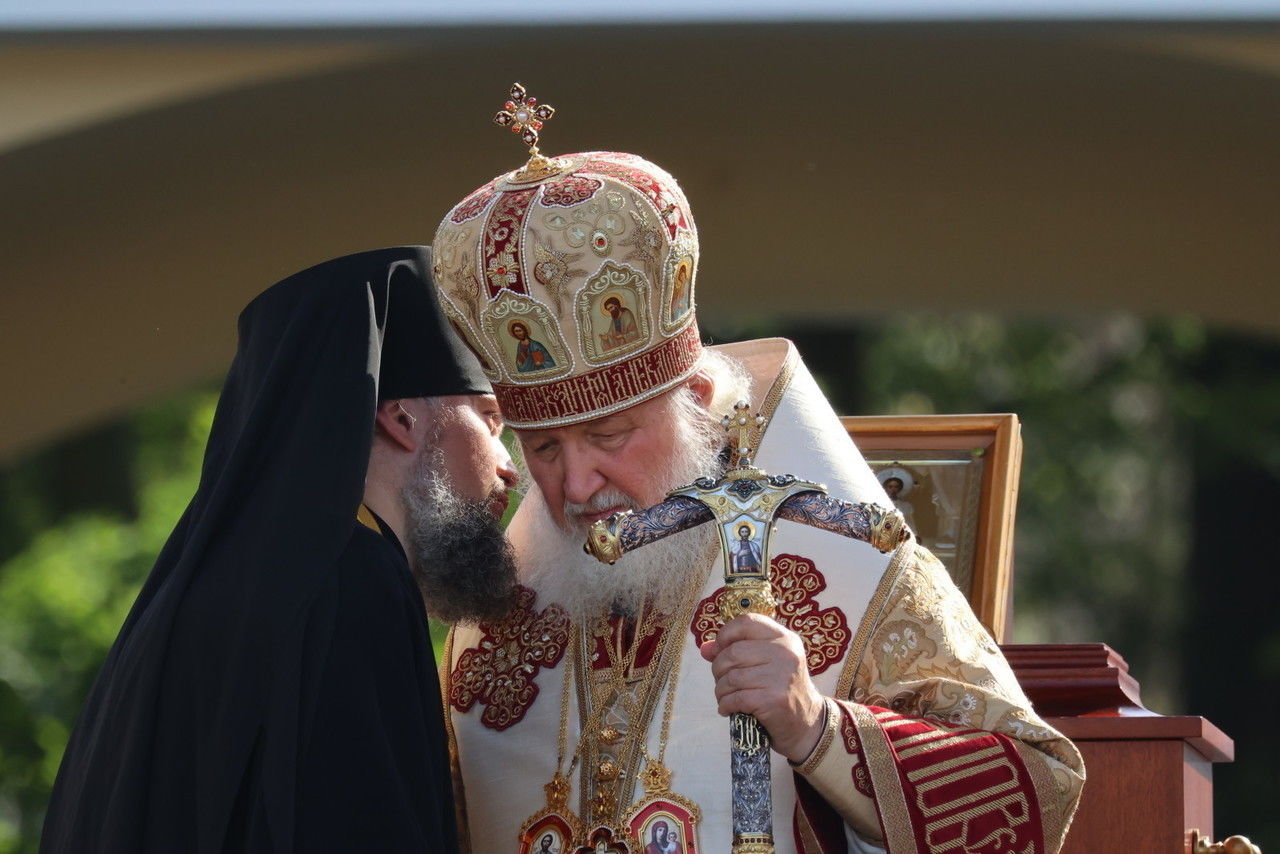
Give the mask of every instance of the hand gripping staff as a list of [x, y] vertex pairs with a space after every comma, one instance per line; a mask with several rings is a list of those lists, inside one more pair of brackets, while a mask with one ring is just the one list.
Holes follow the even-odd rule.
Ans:
[[[592, 524], [584, 549], [601, 561], [613, 564], [622, 554], [676, 533], [713, 520], [717, 521], [724, 558], [725, 584], [717, 605], [725, 621], [748, 612], [774, 617], [776, 606], [769, 579], [769, 541], [775, 518], [787, 519], [864, 541], [883, 552], [891, 551], [912, 535], [899, 511], [867, 503], [854, 504], [827, 496], [825, 486], [789, 475], [770, 475], [752, 465], [751, 454], [767, 422], [762, 416], [751, 414], [749, 404], [740, 401], [721, 421], [730, 437], [730, 468], [721, 478], [702, 477], [669, 493], [667, 499], [641, 512], [624, 511]], [[735, 712], [730, 718], [733, 854], [773, 854], [772, 836], [769, 736], [753, 715]]]

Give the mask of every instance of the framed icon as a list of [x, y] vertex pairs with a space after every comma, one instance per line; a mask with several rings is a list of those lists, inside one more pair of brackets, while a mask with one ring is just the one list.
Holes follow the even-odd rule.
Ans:
[[848, 416], [840, 420], [921, 543], [941, 560], [979, 618], [999, 643], [1003, 641], [1011, 618], [1013, 533], [1022, 448], [1019, 420], [1012, 414], [982, 414], [978, 415]]

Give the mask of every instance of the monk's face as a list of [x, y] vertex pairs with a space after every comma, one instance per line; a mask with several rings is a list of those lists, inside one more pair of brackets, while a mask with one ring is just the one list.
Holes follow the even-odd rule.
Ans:
[[495, 397], [491, 395], [457, 395], [435, 398], [438, 404], [435, 417], [442, 422], [437, 444], [444, 467], [458, 493], [467, 500], [487, 502], [491, 512], [500, 517], [505, 510], [508, 500], [507, 490], [515, 486], [518, 479], [517, 471], [500, 437], [503, 425]]

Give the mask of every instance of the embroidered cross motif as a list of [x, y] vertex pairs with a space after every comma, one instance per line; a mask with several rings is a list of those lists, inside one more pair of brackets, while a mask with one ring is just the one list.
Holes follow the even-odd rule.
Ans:
[[462, 653], [451, 675], [449, 703], [460, 712], [467, 712], [478, 702], [485, 707], [480, 719], [484, 726], [501, 732], [522, 720], [540, 692], [535, 679], [541, 669], [554, 667], [561, 659], [569, 643], [569, 619], [558, 605], [552, 604], [540, 613], [534, 610], [535, 593], [528, 588], [519, 587], [516, 605], [508, 616], [497, 622], [480, 624], [482, 636], [476, 646]]
[[[838, 607], [822, 608], [815, 596], [828, 586], [811, 559], [789, 554], [780, 554], [770, 559], [770, 580], [776, 602], [776, 620], [800, 636], [805, 646], [807, 663], [810, 673], [815, 675], [824, 671], [843, 658], [851, 640], [851, 634], [846, 617]], [[699, 603], [690, 626], [691, 631], [699, 644], [714, 638], [723, 619], [717, 602], [722, 588]]]
[[530, 154], [536, 154], [540, 131], [544, 122], [552, 118], [556, 109], [548, 104], [539, 104], [536, 98], [528, 96], [526, 88], [521, 83], [515, 83], [512, 87], [503, 109], [494, 116], [495, 123], [508, 128], [514, 133], [520, 133], [522, 139], [530, 148]]

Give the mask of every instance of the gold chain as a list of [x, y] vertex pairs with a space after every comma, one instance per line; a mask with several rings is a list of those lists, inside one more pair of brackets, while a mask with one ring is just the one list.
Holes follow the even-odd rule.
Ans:
[[[669, 784], [671, 774], [665, 765], [665, 753], [669, 738], [669, 732], [683, 657], [682, 651], [677, 650], [668, 678], [667, 689], [659, 732], [658, 755], [656, 760], [645, 750], [643, 751], [647, 768], [655, 775]], [[698, 589], [706, 580], [696, 578], [691, 581], [680, 609], [676, 625], [681, 627], [689, 625], [692, 618], [692, 613], [696, 606]], [[680, 633], [680, 645], [683, 646], [683, 631]], [[642, 775], [650, 780], [655, 779], [653, 775]], [[715, 559], [713, 554], [711, 561]]]
[[[628, 649], [622, 650], [624, 623], [619, 622], [617, 634], [610, 629], [608, 616], [593, 621], [591, 628], [572, 633], [561, 694], [560, 712], [555, 779], [562, 797], [562, 809], [567, 808], [570, 782], [587, 745], [598, 738], [605, 718], [614, 703], [605, 701], [596, 703], [580, 732], [568, 768], [562, 771], [568, 742], [568, 726], [571, 686], [579, 665], [588, 669], [583, 683], [589, 702], [593, 702], [589, 662], [585, 661], [588, 639], [594, 645], [597, 635], [608, 632], [604, 646], [609, 668], [606, 690], [612, 692], [614, 702], [621, 702], [629, 721], [638, 724], [642, 705], [640, 698], [628, 696], [627, 675], [633, 672], [641, 645], [653, 632], [663, 616], [651, 603], [643, 603], [635, 623], [635, 631]], [[663, 765], [674, 707], [674, 699], [682, 660], [683, 632], [679, 629], [690, 622], [697, 600], [697, 592], [705, 582], [703, 575], [695, 571], [691, 575], [685, 597], [653, 657], [656, 664], [669, 644], [677, 644], [673, 653], [675, 660], [669, 671], [651, 674], [664, 679], [666, 694], [659, 734], [658, 756], [656, 760], [646, 750], [642, 739], [639, 749], [648, 767], [670, 779], [670, 773]]]
[[[640, 647], [653, 631], [661, 616], [657, 609], [642, 603], [639, 617], [635, 622], [635, 629], [629, 649], [622, 657], [621, 667], [615, 657], [612, 643], [605, 645], [610, 669], [609, 687], [622, 703], [628, 716], [635, 716], [638, 712], [633, 699], [629, 697], [626, 689], [627, 675], [633, 671]], [[623, 641], [623, 626], [620, 622], [616, 643], [620, 647]]]
[[576, 652], [575, 647], [577, 639], [571, 634], [564, 677], [562, 685], [560, 709], [560, 720], [558, 736], [558, 749], [556, 765], [556, 775], [561, 776], [567, 744], [567, 734], [570, 687], [575, 666]]
[[[665, 698], [663, 717], [660, 727], [657, 763], [665, 766], [665, 753], [668, 741], [670, 724], [673, 713], [673, 704], [679, 677], [683, 656], [679, 655], [676, 659], [670, 674], [666, 699]], [[654, 761], [646, 752], [645, 757], [648, 762]]]

